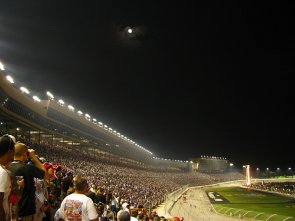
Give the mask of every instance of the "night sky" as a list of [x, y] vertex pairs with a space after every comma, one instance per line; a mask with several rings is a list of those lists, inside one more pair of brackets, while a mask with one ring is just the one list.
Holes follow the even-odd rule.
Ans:
[[[294, 60], [293, 7], [284, 3], [261, 5], [254, 4], [242, 5], [235, 3], [225, 4], [197, 5], [184, 1], [116, 1], [52, 1], [28, 0], [24, 1], [0, 0], [0, 59], [5, 65], [7, 72], [19, 83], [31, 90], [33, 95], [44, 96], [47, 90], [53, 93], [57, 99], [61, 99], [111, 127], [151, 151], [158, 157], [187, 160], [188, 158], [203, 155], [226, 157], [236, 165], [249, 164], [260, 167], [295, 167], [294, 153]], [[131, 36], [126, 32], [128, 26], [134, 29]]]

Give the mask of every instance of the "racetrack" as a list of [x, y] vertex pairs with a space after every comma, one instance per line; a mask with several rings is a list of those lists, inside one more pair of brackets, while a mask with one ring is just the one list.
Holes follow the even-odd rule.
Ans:
[[[217, 214], [214, 212], [210, 202], [205, 192], [205, 187], [192, 187], [187, 189], [187, 191], [183, 192], [180, 197], [178, 197], [172, 201], [166, 200], [165, 204], [163, 204], [154, 210], [159, 214], [167, 217], [171, 216], [176, 216], [178, 215], [184, 217], [184, 221], [227, 221], [238, 220], [237, 218], [229, 217]], [[241, 186], [241, 181], [237, 182], [230, 182], [218, 184], [217, 186]], [[185, 201], [183, 197], [183, 196], [185, 196]]]
[[[178, 196], [173, 197], [168, 200], [161, 206], [156, 209], [157, 213], [166, 217], [169, 217], [169, 215], [176, 216], [183, 216], [185, 221], [221, 221], [236, 220], [240, 220], [236, 215], [236, 218], [230, 216], [229, 217], [230, 213], [226, 213], [229, 215], [220, 215], [215, 212], [205, 191], [207, 189], [213, 187], [230, 187], [236, 186], [238, 187], [243, 185], [245, 181], [238, 181], [234, 182], [220, 183], [219, 184], [200, 187], [191, 187], [178, 193]], [[295, 218], [289, 217], [281, 219], [276, 219], [275, 214], [270, 217], [266, 217], [267, 221], [276, 220], [292, 220]], [[249, 216], [250, 211], [246, 212], [242, 213], [240, 218], [246, 219], [245, 215], [248, 213]], [[231, 212], [237, 215], [241, 214], [240, 213]], [[250, 219], [253, 220], [253, 218]]]
[[210, 202], [203, 188], [195, 188], [187, 190], [186, 194], [186, 198], [185, 202], [182, 196], [174, 205], [171, 210], [171, 214], [175, 214], [178, 215], [183, 216], [185, 221], [224, 221], [239, 220], [238, 219], [230, 217], [220, 215], [216, 214], [213, 210]]

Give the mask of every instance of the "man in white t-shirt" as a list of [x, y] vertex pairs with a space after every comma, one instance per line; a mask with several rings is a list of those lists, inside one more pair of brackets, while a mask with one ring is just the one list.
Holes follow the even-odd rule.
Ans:
[[79, 177], [75, 177], [74, 180], [74, 184], [75, 192], [64, 199], [59, 210], [59, 217], [64, 220], [66, 221], [70, 220], [81, 221], [97, 221], [98, 215], [96, 209], [92, 200], [84, 194], [88, 191], [88, 186], [87, 181], [85, 178]]
[[9, 173], [6, 169], [7, 164], [12, 161], [13, 161], [14, 153], [14, 149], [15, 139], [13, 136], [9, 135], [5, 135], [0, 137], [0, 181], [1, 179], [0, 186], [0, 221], [3, 221], [8, 220], [9, 216], [9, 205], [8, 198], [11, 191], [11, 181]]

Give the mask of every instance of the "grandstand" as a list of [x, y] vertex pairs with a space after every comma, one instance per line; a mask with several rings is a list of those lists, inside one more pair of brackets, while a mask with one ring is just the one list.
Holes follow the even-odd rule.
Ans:
[[19, 90], [15, 84], [9, 82], [2, 70], [0, 77], [0, 81], [1, 123], [1, 131], [5, 130], [11, 134], [15, 134], [19, 137], [24, 137], [29, 144], [33, 139], [37, 139], [39, 143], [44, 139], [48, 141], [51, 139], [52, 143], [58, 141], [84, 148], [93, 148], [97, 150], [112, 154], [129, 159], [135, 163], [150, 163], [152, 157], [152, 153], [121, 134], [113, 130], [100, 122], [90, 118], [88, 114], [83, 115], [81, 111], [76, 112], [75, 110], [69, 108], [63, 103], [50, 98], [43, 100], [37, 101]]
[[102, 155], [109, 158], [118, 159], [122, 161], [127, 162], [131, 165], [144, 168], [151, 167], [164, 170], [168, 168], [172, 171], [194, 171], [212, 173], [225, 171], [228, 163], [226, 159], [213, 158], [205, 157], [195, 158], [189, 161], [175, 160], [160, 158], [156, 157], [153, 153], [122, 134], [103, 123], [91, 117], [87, 113], [83, 114], [80, 110], [76, 111], [74, 107], [70, 105], [66, 105], [64, 101], [55, 99], [53, 95], [49, 92], [41, 99], [30, 94], [28, 90], [13, 80], [13, 78], [5, 73], [4, 67], [0, 72], [0, 100], [1, 104], [0, 109], [0, 130], [1, 134], [9, 133], [16, 136], [18, 140], [23, 140], [27, 145], [45, 143], [55, 147], [56, 145], [69, 147], [91, 154], [95, 156]]
[[192, 171], [196, 171], [208, 173], [216, 173], [225, 172], [228, 168], [228, 161], [226, 158], [218, 157], [212, 156], [214, 157], [202, 156], [200, 157], [191, 159], [192, 165], [191, 163], [190, 170]]
[[[198, 186], [224, 181], [244, 178], [241, 174], [236, 173], [222, 174], [211, 174], [215, 172], [223, 172], [228, 160], [218, 159], [206, 159], [186, 161], [159, 158], [145, 148], [101, 122], [80, 111], [76, 111], [71, 105], [65, 105], [64, 101], [53, 99], [52, 93], [47, 93], [47, 99], [32, 98], [25, 90], [8, 78], [4, 71], [0, 71], [0, 131], [1, 135], [8, 133], [13, 135], [20, 141], [32, 146], [40, 156], [45, 157], [48, 162], [54, 162], [61, 166], [67, 171], [72, 171], [76, 174], [86, 175], [91, 185], [103, 187], [107, 192], [112, 191], [117, 194], [135, 207], [141, 205], [150, 209], [160, 204], [167, 198], [169, 194], [185, 185]], [[199, 167], [192, 173], [188, 171], [199, 162]], [[212, 172], [208, 174], [202, 172]]]

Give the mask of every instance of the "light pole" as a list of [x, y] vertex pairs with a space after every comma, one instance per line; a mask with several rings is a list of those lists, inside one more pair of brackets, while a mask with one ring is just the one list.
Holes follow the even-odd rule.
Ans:
[[251, 185], [250, 168], [250, 165], [245, 165], [242, 167], [246, 169], [246, 185], [249, 186]]

